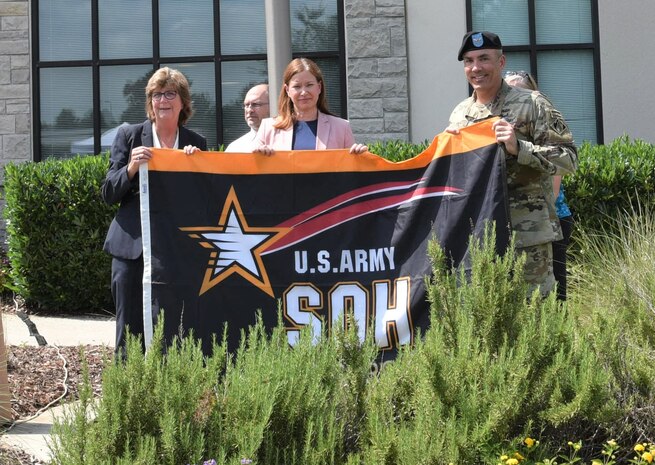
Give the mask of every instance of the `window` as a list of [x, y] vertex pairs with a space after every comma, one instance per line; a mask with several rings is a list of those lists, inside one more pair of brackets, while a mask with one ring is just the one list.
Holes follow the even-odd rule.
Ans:
[[[123, 124], [143, 122], [146, 118], [144, 88], [153, 71], [163, 65], [181, 70], [190, 82], [195, 113], [186, 126], [207, 137], [209, 147], [215, 149], [230, 142], [248, 131], [242, 108], [243, 96], [252, 85], [267, 81], [265, 15], [264, 0], [91, 0], [39, 0], [31, 2], [33, 22], [37, 26], [32, 43], [35, 160], [108, 150], [118, 127]], [[345, 117], [345, 68], [343, 26], [343, 0], [290, 0], [293, 56], [307, 56], [318, 63], [326, 77], [328, 100], [332, 111]]]
[[598, 46], [597, 0], [467, 0], [468, 30], [488, 30], [497, 33], [501, 38], [507, 59], [505, 70], [525, 70], [535, 76], [540, 89], [563, 114], [578, 145], [585, 141], [603, 143], [601, 103], [600, 98], [600, 60]]

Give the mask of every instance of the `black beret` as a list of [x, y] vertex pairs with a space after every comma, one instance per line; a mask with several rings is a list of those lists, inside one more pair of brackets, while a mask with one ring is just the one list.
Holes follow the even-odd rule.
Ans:
[[494, 33], [486, 31], [478, 32], [472, 31], [465, 34], [458, 55], [458, 61], [463, 61], [463, 54], [470, 50], [477, 49], [502, 49], [501, 39]]

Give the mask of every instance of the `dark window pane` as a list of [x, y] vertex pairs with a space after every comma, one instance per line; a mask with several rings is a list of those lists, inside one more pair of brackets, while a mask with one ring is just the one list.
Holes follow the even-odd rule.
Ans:
[[338, 116], [342, 115], [340, 80], [341, 71], [338, 59], [336, 58], [330, 58], [328, 59], [316, 59], [314, 60], [320, 68], [323, 74], [326, 95], [328, 100], [329, 110], [334, 114]]
[[213, 12], [213, 4], [212, 0], [160, 0], [159, 5], [160, 33], [160, 54], [165, 57], [194, 56], [203, 56], [214, 55]]
[[[230, 142], [248, 130], [241, 106], [246, 91], [253, 85], [267, 81], [265, 20], [264, 0], [219, 0], [221, 30], [215, 30], [214, 1], [158, 0], [159, 46], [155, 51], [152, 0], [98, 0], [98, 24], [92, 28], [91, 7], [96, 0], [37, 0], [39, 4], [38, 15], [40, 62], [50, 61], [89, 60], [90, 68], [41, 68], [39, 81], [41, 133], [41, 157], [70, 155], [72, 143], [77, 151], [90, 152], [98, 145], [101, 150], [108, 149], [120, 124], [141, 122], [146, 119], [144, 88], [152, 71], [152, 64], [167, 58], [171, 66], [184, 72], [191, 82], [195, 113], [187, 125], [205, 136], [211, 149]], [[340, 43], [336, 0], [290, 0], [293, 50], [307, 57], [324, 52], [338, 53]], [[341, 114], [341, 78], [344, 72], [337, 58], [316, 59], [326, 76], [325, 86], [331, 110], [336, 114]], [[215, 62], [184, 63], [186, 57], [213, 56], [220, 33], [221, 53], [215, 60], [222, 60], [222, 84], [215, 84]], [[97, 66], [99, 95], [93, 96], [93, 68]], [[93, 120], [93, 102], [99, 102], [99, 120]], [[222, 92], [222, 108], [217, 112], [216, 90]], [[98, 41], [98, 56], [92, 56], [94, 39]], [[261, 60], [252, 60], [246, 55], [260, 55]], [[223, 56], [234, 59], [239, 61], [224, 61]], [[94, 133], [100, 135], [100, 140], [94, 140]], [[120, 64], [126, 61], [139, 64]]]
[[[248, 132], [249, 128], [244, 118], [244, 112], [242, 108], [244, 97], [248, 90], [253, 86], [267, 81], [267, 65], [266, 61], [243, 61], [241, 62], [226, 62], [222, 64], [222, 92], [223, 136], [224, 146], [228, 144], [242, 135]], [[270, 92], [275, 92], [276, 96], [279, 90], [275, 91], [271, 89]]]
[[40, 0], [39, 5], [39, 45], [40, 61], [85, 60], [91, 59], [91, 0]]
[[536, 34], [537, 44], [587, 43], [593, 42], [592, 27], [591, 0], [535, 0]]
[[132, 124], [143, 122], [147, 117], [145, 106], [145, 88], [149, 79], [153, 72], [152, 66], [146, 65], [123, 65], [121, 66], [105, 66], [100, 68], [100, 94], [102, 119], [101, 130], [104, 131], [124, 122]]
[[140, 58], [151, 58], [153, 53], [152, 28], [152, 17], [151, 0], [103, 0], [98, 2], [99, 6], [99, 43], [101, 59]]
[[145, 86], [153, 71], [152, 66], [146, 65], [125, 65], [121, 66], [105, 66], [100, 68], [101, 139], [101, 150], [106, 150], [110, 148], [118, 128], [122, 124], [127, 123], [131, 124], [143, 122], [148, 118], [145, 109]]
[[505, 53], [506, 57], [506, 64], [503, 72], [512, 71], [524, 71], [529, 73], [534, 74], [530, 68], [530, 57], [528, 52], [513, 52], [509, 53]]
[[558, 110], [562, 113], [572, 132], [577, 145], [579, 145], [584, 141], [597, 142], [595, 88], [593, 52], [589, 50], [575, 50], [571, 51], [542, 52], [538, 54], [539, 84], [541, 89], [551, 100]]
[[337, 3], [333, 1], [327, 2], [323, 0], [290, 0], [291, 13], [292, 47], [294, 53], [322, 51], [336, 51], [339, 47], [337, 7]]
[[92, 75], [90, 67], [77, 67], [73, 68], [40, 69], [41, 145], [41, 154], [43, 159], [50, 157], [65, 157], [77, 152], [76, 144], [93, 136], [92, 91]]
[[170, 64], [161, 64], [178, 70], [184, 74], [189, 82], [192, 96], [194, 113], [186, 125], [190, 129], [195, 131], [206, 137], [209, 149], [217, 149], [216, 101], [214, 63], [186, 63], [180, 64], [172, 63]]
[[220, 25], [221, 53], [226, 55], [245, 54], [255, 54], [266, 53], [266, 36], [264, 0], [220, 0]]
[[473, 30], [478, 31], [490, 31], [499, 35], [503, 45], [524, 45], [529, 43], [529, 27], [528, 4], [528, 0], [472, 0], [471, 11], [473, 18]]

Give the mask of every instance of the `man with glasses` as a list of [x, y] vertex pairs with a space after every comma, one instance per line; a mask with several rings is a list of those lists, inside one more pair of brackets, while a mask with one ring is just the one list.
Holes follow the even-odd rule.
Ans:
[[572, 173], [577, 167], [577, 152], [572, 135], [561, 114], [543, 94], [510, 86], [503, 80], [503, 71], [506, 61], [500, 38], [494, 33], [485, 31], [465, 33], [458, 55], [458, 60], [464, 62], [464, 73], [473, 91], [473, 95], [456, 106], [450, 117], [447, 132], [457, 135], [462, 128], [489, 117], [500, 117], [492, 126], [497, 141], [505, 153], [507, 180], [507, 192], [511, 224], [515, 237], [516, 254], [526, 254], [525, 277], [530, 286], [530, 293], [538, 287], [545, 297], [556, 284], [553, 273], [552, 242], [562, 238], [562, 233], [556, 211], [551, 176]]
[[251, 88], [247, 93], [244, 99], [243, 109], [246, 122], [250, 128], [250, 131], [229, 144], [224, 152], [235, 152], [250, 153], [254, 149], [253, 144], [262, 119], [269, 117], [269, 96], [267, 84], [258, 84]]

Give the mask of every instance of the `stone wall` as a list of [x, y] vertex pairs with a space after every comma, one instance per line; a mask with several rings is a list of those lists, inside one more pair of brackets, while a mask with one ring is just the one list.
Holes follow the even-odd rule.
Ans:
[[0, 0], [0, 165], [4, 165], [9, 161], [22, 161], [31, 159], [30, 130], [31, 125], [29, 35], [29, 4], [28, 0], [18, 1], [8, 1]]
[[405, 0], [345, 0], [348, 89], [348, 116], [357, 142], [364, 143], [394, 139], [409, 140], [408, 83], [408, 69], [406, 35]]
[[[10, 1], [0, 0], [0, 194], [2, 190], [4, 175], [4, 165], [12, 161], [22, 161], [31, 160], [31, 135], [30, 72], [29, 43], [29, 0], [22, 0]], [[5, 239], [5, 229], [4, 220], [0, 220], [0, 247], [4, 247]], [[0, 199], [0, 215], [4, 206], [4, 195]]]

